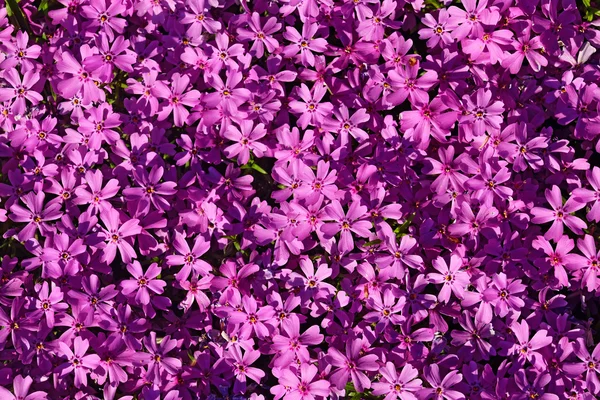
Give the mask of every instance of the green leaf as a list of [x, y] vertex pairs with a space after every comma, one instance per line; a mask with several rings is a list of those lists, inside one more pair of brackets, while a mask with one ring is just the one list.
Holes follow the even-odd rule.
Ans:
[[365, 244], [364, 246], [367, 247], [379, 244], [382, 242], [380, 239], [375, 239], [366, 243]]
[[38, 11], [42, 13], [46, 14], [47, 11], [49, 7], [49, 0], [42, 0], [39, 7], [38, 6]]
[[252, 164], [251, 168], [264, 175], [268, 174], [267, 173], [264, 169], [259, 166], [259, 165], [255, 163], [253, 164]]
[[590, 7], [591, 3], [591, 0], [582, 0], [583, 5], [587, 8]]
[[23, 13], [16, 0], [6, 0], [7, 10], [8, 17], [13, 16], [16, 23], [16, 28], [23, 30], [31, 34], [31, 31], [29, 23], [27, 19]]
[[435, 0], [426, 0], [425, 3], [427, 5], [432, 7], [436, 9], [439, 9], [443, 7], [443, 5], [439, 2]]

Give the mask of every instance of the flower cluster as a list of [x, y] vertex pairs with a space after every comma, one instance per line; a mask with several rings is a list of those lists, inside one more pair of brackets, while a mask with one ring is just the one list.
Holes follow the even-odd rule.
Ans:
[[0, 0], [0, 399], [144, 399], [280, 399], [591, 400], [600, 396], [600, 156], [600, 33], [590, 1], [557, 0]]

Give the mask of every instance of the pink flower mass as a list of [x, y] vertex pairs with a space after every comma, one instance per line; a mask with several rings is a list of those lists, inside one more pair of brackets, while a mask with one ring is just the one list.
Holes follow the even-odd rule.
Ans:
[[0, 0], [0, 400], [594, 400], [600, 395], [600, 2], [589, 0]]

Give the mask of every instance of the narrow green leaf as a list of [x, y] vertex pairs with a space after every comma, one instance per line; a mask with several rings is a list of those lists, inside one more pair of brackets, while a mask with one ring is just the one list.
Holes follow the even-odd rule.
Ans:
[[24, 30], [31, 35], [31, 31], [29, 23], [27, 19], [23, 13], [16, 0], [6, 0], [7, 10], [9, 16], [14, 16], [15, 19], [18, 26], [16, 27], [19, 29]]
[[259, 166], [258, 164], [254, 163], [251, 168], [264, 175], [268, 174], [267, 173], [264, 169]]

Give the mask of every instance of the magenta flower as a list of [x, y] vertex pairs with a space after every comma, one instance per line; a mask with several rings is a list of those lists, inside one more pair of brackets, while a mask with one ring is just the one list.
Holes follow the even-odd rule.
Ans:
[[167, 256], [166, 261], [171, 266], [176, 266], [181, 265], [183, 266], [176, 275], [176, 279], [181, 282], [187, 280], [192, 270], [196, 273], [205, 276], [212, 270], [212, 266], [205, 261], [200, 259], [210, 248], [210, 243], [206, 241], [202, 235], [198, 235], [194, 241], [194, 245], [191, 249], [184, 236], [177, 231], [173, 240], [173, 246], [178, 254]]
[[103, 231], [106, 241], [101, 258], [104, 262], [111, 263], [115, 258], [117, 250], [118, 250], [124, 263], [130, 263], [132, 259], [137, 257], [137, 253], [132, 246], [131, 242], [131, 238], [140, 233], [142, 229], [139, 224], [139, 220], [135, 219], [129, 219], [124, 222], [120, 222], [122, 218], [119, 212], [114, 208], [104, 213], [104, 223], [106, 228]]
[[600, 167], [595, 166], [593, 169], [586, 171], [586, 177], [592, 189], [582, 188], [578, 188], [573, 191], [573, 199], [579, 203], [593, 203], [589, 211], [586, 216], [587, 219], [592, 220], [596, 222], [600, 222]]
[[290, 26], [286, 27], [286, 30], [283, 35], [284, 39], [285, 39], [292, 43], [284, 48], [283, 52], [286, 57], [292, 57], [300, 53], [300, 60], [304, 66], [315, 66], [315, 56], [313, 52], [321, 53], [325, 51], [327, 47], [327, 41], [322, 38], [316, 38], [314, 37], [319, 27], [316, 23], [312, 23], [304, 22], [301, 35], [295, 28]]
[[113, 207], [109, 200], [117, 194], [120, 188], [117, 179], [110, 179], [103, 187], [103, 175], [101, 171], [97, 170], [91, 170], [86, 172], [85, 177], [89, 190], [80, 187], [75, 190], [76, 197], [75, 202], [77, 204], [88, 204], [90, 212], [93, 214], [100, 212], [107, 212]]
[[591, 355], [587, 348], [586, 343], [582, 340], [577, 340], [574, 344], [574, 353], [581, 362], [565, 364], [565, 369], [568, 373], [574, 376], [578, 376], [585, 372], [585, 382], [591, 393], [596, 394], [600, 393], [600, 381], [597, 376], [600, 372], [600, 345], [596, 345]]
[[149, 210], [151, 205], [161, 212], [171, 209], [171, 205], [168, 199], [177, 193], [176, 182], [170, 181], [160, 182], [164, 177], [164, 168], [161, 166], [154, 166], [149, 172], [143, 168], [136, 168], [133, 172], [133, 178], [140, 187], [130, 187], [123, 190], [123, 194], [128, 201], [139, 201], [141, 209]]
[[97, 368], [100, 362], [100, 357], [96, 354], [86, 354], [89, 348], [89, 341], [78, 336], [74, 338], [73, 346], [73, 350], [64, 342], [60, 341], [58, 344], [59, 348], [59, 354], [68, 360], [57, 368], [60, 377], [73, 372], [75, 377], [74, 383], [75, 387], [79, 388], [87, 386], [87, 376], [89, 372]]
[[409, 364], [404, 365], [399, 375], [394, 364], [389, 361], [379, 369], [386, 382], [375, 382], [372, 384], [373, 390], [373, 394], [378, 396], [385, 395], [385, 400], [393, 400], [397, 399], [406, 400], [415, 400], [414, 393], [422, 389], [422, 380], [418, 379], [418, 371]]
[[437, 20], [430, 14], [426, 14], [423, 19], [423, 23], [426, 27], [419, 30], [419, 38], [423, 39], [427, 39], [427, 46], [433, 48], [437, 46], [440, 41], [442, 46], [453, 44], [452, 32], [458, 25], [450, 16], [449, 12], [445, 9], [440, 9]]
[[456, 400], [465, 399], [464, 394], [451, 388], [461, 382], [463, 377], [457, 370], [451, 371], [442, 378], [440, 374], [439, 367], [437, 364], [433, 364], [428, 367], [426, 367], [424, 377], [431, 386], [432, 388], [421, 389], [418, 393], [422, 398], [440, 400], [444, 399], [451, 400]]
[[13, 384], [13, 388], [14, 394], [9, 391], [5, 388], [0, 386], [0, 396], [2, 396], [2, 399], [11, 400], [46, 400], [48, 395], [42, 391], [36, 391], [32, 393], [29, 393], [33, 382], [33, 380], [30, 376], [24, 377], [19, 375], [14, 377]]
[[125, 280], [121, 282], [122, 293], [125, 295], [129, 295], [135, 292], [135, 300], [139, 303], [145, 305], [150, 304], [150, 292], [157, 294], [162, 294], [166, 285], [166, 281], [155, 279], [161, 272], [161, 268], [155, 263], [151, 264], [145, 273], [138, 261], [133, 261], [132, 263], [127, 265], [127, 269], [134, 279]]
[[573, 240], [563, 235], [556, 243], [556, 248], [552, 247], [551, 243], [542, 237], [539, 237], [532, 242], [532, 246], [536, 249], [540, 249], [544, 251], [547, 257], [544, 259], [535, 260], [534, 264], [538, 265], [544, 262], [549, 264], [553, 267], [555, 277], [561, 285], [569, 287], [569, 280], [565, 268], [572, 270], [577, 269], [581, 266], [579, 263], [581, 256], [574, 254], [570, 254], [570, 251], [574, 249], [575, 245]]
[[464, 10], [452, 5], [448, 10], [450, 14], [452, 22], [460, 26], [452, 31], [452, 37], [460, 41], [471, 36], [479, 37], [483, 32], [484, 25], [495, 25], [499, 19], [499, 14], [496, 6], [489, 7], [488, 0], [468, 0], [460, 3], [464, 8]]
[[376, 323], [376, 332], [381, 333], [389, 324], [394, 325], [398, 325], [406, 318], [400, 314], [405, 304], [405, 298], [401, 297], [398, 301], [392, 290], [388, 289], [383, 292], [383, 300], [381, 294], [376, 292], [369, 296], [367, 303], [372, 311], [365, 314], [364, 319], [367, 322], [372, 323]]
[[245, 120], [240, 124], [241, 132], [235, 125], [230, 125], [226, 132], [224, 132], [223, 136], [228, 139], [237, 143], [229, 146], [224, 149], [225, 156], [232, 158], [237, 156], [238, 165], [243, 165], [248, 163], [250, 156], [250, 150], [257, 157], [261, 158], [267, 150], [266, 146], [258, 141], [260, 139], [265, 136], [267, 132], [264, 126], [264, 124], [260, 123], [255, 126], [251, 121]]
[[489, 323], [481, 321], [476, 317], [474, 324], [470, 316], [462, 315], [459, 318], [459, 323], [464, 330], [464, 331], [453, 330], [451, 333], [453, 345], [461, 346], [459, 352], [470, 356], [474, 353], [476, 357], [487, 360], [492, 356], [496, 355], [495, 349], [486, 339], [493, 337], [493, 331], [492, 327]]
[[530, 329], [526, 320], [522, 320], [522, 323], [515, 322], [510, 326], [517, 340], [514, 343], [508, 342], [501, 343], [502, 352], [512, 352], [517, 354], [518, 365], [522, 365], [528, 360], [532, 365], [538, 369], [543, 368], [542, 355], [540, 352], [536, 351], [552, 343], [552, 337], [547, 336], [547, 331], [543, 329], [537, 331], [530, 340]]
[[1, 68], [7, 71], [12, 68], [19, 65], [22, 66], [21, 72], [23, 72], [31, 70], [35, 68], [35, 61], [40, 55], [42, 48], [38, 45], [29, 45], [29, 36], [27, 32], [21, 31], [16, 32], [16, 43], [14, 44], [10, 41], [3, 42], [3, 45], [8, 49], [7, 53], [8, 57], [0, 63], [0, 68]]
[[531, 67], [535, 72], [540, 71], [541, 67], [547, 65], [548, 63], [547, 59], [541, 54], [536, 51], [543, 48], [539, 35], [538, 36], [531, 38], [531, 30], [528, 28], [521, 33], [512, 44], [515, 52], [505, 57], [504, 58], [501, 63], [503, 67], [509, 69], [511, 73], [516, 74], [518, 73], [525, 58]]
[[[492, 284], [495, 292], [492, 304], [494, 305], [496, 314], [501, 317], [506, 316], [510, 310], [519, 311], [525, 306], [525, 303], [521, 297], [523, 292], [526, 290], [526, 286], [521, 283], [521, 280], [508, 280], [506, 275], [503, 273], [498, 273], [492, 279]], [[491, 299], [491, 293], [487, 294], [488, 299]]]
[[286, 398], [294, 398], [300, 400], [313, 400], [316, 398], [326, 398], [330, 393], [330, 383], [326, 380], [317, 378], [318, 369], [316, 366], [306, 363], [300, 364], [299, 374], [300, 372], [300, 377], [289, 369], [285, 369], [279, 379], [280, 384], [292, 389], [287, 393]]
[[121, 70], [128, 72], [133, 72], [132, 66], [135, 61], [135, 57], [132, 52], [128, 49], [129, 45], [129, 41], [125, 40], [119, 35], [110, 46], [106, 35], [101, 35], [99, 40], [98, 47], [100, 54], [94, 55], [85, 59], [82, 63], [87, 70], [94, 72], [104, 81], [109, 81], [112, 77], [115, 66]]
[[373, 354], [365, 355], [361, 355], [362, 343], [359, 339], [352, 339], [346, 342], [346, 350], [345, 355], [334, 347], [330, 348], [327, 355], [332, 365], [337, 368], [330, 377], [330, 381], [339, 389], [343, 388], [350, 378], [358, 392], [363, 392], [363, 390], [371, 388], [371, 380], [364, 371], [376, 371], [380, 368], [377, 362], [377, 356]]
[[[87, 69], [70, 53], [66, 51], [61, 54], [61, 58], [57, 65], [57, 69], [66, 75], [64, 79], [62, 79], [56, 84], [57, 90], [62, 96], [69, 99], [73, 98], [75, 102], [71, 107], [79, 107], [81, 103], [88, 105], [92, 102], [105, 98], [104, 92], [96, 86], [97, 76]], [[87, 52], [82, 49], [82, 59], [93, 54]]]
[[13, 221], [22, 223], [27, 222], [27, 225], [21, 229], [18, 235], [19, 240], [24, 241], [33, 238], [37, 230], [43, 235], [47, 235], [55, 230], [48, 222], [61, 218], [62, 212], [60, 203], [55, 203], [44, 206], [45, 194], [41, 191], [37, 193], [30, 192], [20, 198], [27, 207], [27, 209], [17, 204], [13, 204], [10, 208], [9, 218]]
[[303, 363], [310, 361], [310, 355], [308, 350], [308, 346], [316, 346], [323, 342], [324, 336], [319, 333], [319, 327], [313, 325], [302, 333], [300, 333], [300, 324], [298, 318], [291, 318], [287, 323], [282, 325], [282, 334], [273, 336], [273, 343], [271, 349], [279, 353], [273, 364], [278, 367], [285, 367], [290, 365], [297, 360]]
[[443, 258], [438, 256], [432, 263], [433, 267], [439, 272], [435, 273], [429, 273], [427, 276], [430, 282], [443, 285], [438, 295], [438, 299], [448, 304], [452, 292], [455, 296], [460, 299], [464, 298], [464, 293], [469, 281], [468, 273], [461, 271], [462, 265], [461, 257], [453, 253], [450, 258], [450, 267]]
[[177, 347], [177, 340], [171, 339], [170, 335], [166, 335], [159, 340], [157, 340], [155, 332], [150, 332], [144, 339], [144, 345], [149, 353], [146, 362], [148, 365], [148, 370], [146, 376], [148, 380], [160, 379], [160, 376], [165, 372], [175, 376], [182, 365], [181, 359], [167, 355]]
[[429, 144], [431, 135], [435, 139], [441, 142], [445, 142], [445, 139], [456, 121], [456, 113], [451, 111], [447, 112], [448, 108], [443, 101], [438, 98], [433, 99], [430, 103], [426, 97], [424, 100], [420, 99], [414, 101], [414, 105], [416, 106], [416, 110], [402, 112], [401, 125], [402, 129], [411, 133], [411, 136], [418, 148], [425, 148]]
[[579, 218], [570, 214], [583, 208], [586, 204], [577, 202], [574, 197], [569, 198], [563, 206], [563, 202], [560, 188], [554, 184], [551, 189], [546, 189], [545, 196], [552, 209], [548, 209], [540, 207], [534, 207], [531, 211], [533, 217], [531, 221], [536, 224], [544, 224], [553, 221], [552, 225], [546, 232], [544, 237], [549, 240], [553, 240], [556, 242], [563, 236], [564, 226], [565, 226], [575, 233], [579, 235], [583, 234], [583, 229], [587, 229], [587, 224]]
[[217, 91], [206, 95], [201, 99], [209, 106], [215, 106], [220, 104], [224, 111], [230, 114], [234, 114], [239, 108], [243, 104], [251, 98], [251, 92], [247, 89], [243, 87], [238, 87], [241, 82], [243, 77], [241, 72], [235, 70], [227, 74], [227, 78], [225, 82], [217, 75], [211, 75], [208, 79], [208, 83]]
[[314, 85], [312, 94], [306, 85], [302, 84], [297, 92], [302, 101], [296, 100], [291, 101], [289, 105], [291, 111], [296, 114], [301, 115], [298, 119], [298, 124], [304, 130], [309, 124], [315, 126], [321, 126], [326, 117], [330, 115], [333, 110], [333, 105], [328, 102], [320, 103], [326, 93], [326, 88], [319, 84]]
[[370, 222], [363, 220], [368, 209], [366, 206], [360, 204], [359, 202], [353, 201], [350, 205], [347, 213], [345, 214], [339, 201], [335, 200], [330, 203], [326, 209], [328, 219], [333, 220], [338, 222], [325, 223], [321, 227], [321, 231], [326, 237], [331, 238], [341, 231], [339, 245], [340, 251], [351, 251], [354, 247], [354, 242], [352, 232], [362, 237], [368, 237], [372, 225]]
[[183, 106], [194, 107], [200, 98], [200, 93], [197, 89], [187, 90], [191, 79], [186, 75], [176, 74], [172, 77], [171, 89], [160, 81], [156, 82], [157, 95], [167, 101], [162, 103], [162, 108], [157, 115], [160, 121], [165, 120], [172, 112], [176, 126], [183, 126], [190, 112]]
[[[93, 28], [99, 27], [108, 37], [111, 42], [114, 40], [115, 33], [122, 34], [127, 23], [124, 18], [118, 18], [119, 15], [127, 10], [127, 5], [120, 3], [115, 3], [105, 0], [99, 0], [90, 3], [89, 5], [85, 5], [81, 8], [81, 12], [88, 20], [88, 27]], [[121, 37], [117, 37], [118, 41]]]
[[38, 299], [36, 301], [36, 308], [39, 312], [40, 317], [44, 317], [47, 328], [53, 328], [55, 324], [55, 313], [61, 313], [67, 310], [69, 306], [63, 302], [63, 294], [61, 290], [53, 285], [51, 292], [48, 282], [43, 282], [40, 290]]
[[264, 338], [270, 334], [273, 327], [271, 323], [274, 316], [274, 311], [272, 306], [268, 305], [259, 307], [255, 298], [248, 296], [244, 296], [242, 299], [242, 309], [232, 312], [229, 318], [229, 322], [233, 324], [241, 324], [240, 331], [241, 334], [247, 336], [252, 332], [254, 332], [258, 338]]
[[186, 34], [190, 37], [199, 37], [205, 29], [209, 33], [213, 34], [221, 29], [221, 23], [212, 18], [210, 14], [210, 7], [206, 7], [206, 0], [192, 0], [187, 3], [190, 11], [186, 10], [184, 18], [180, 19], [182, 24], [189, 25]]
[[258, 58], [263, 57], [265, 46], [268, 52], [272, 53], [279, 47], [279, 43], [272, 35], [281, 29], [281, 24], [277, 22], [277, 18], [273, 17], [269, 18], [263, 26], [261, 23], [260, 15], [258, 13], [254, 12], [248, 21], [248, 23], [250, 30], [243, 28], [238, 28], [238, 38], [243, 41], [250, 40], [255, 41], [249, 51]]
[[465, 96], [464, 99], [469, 113], [460, 122], [469, 122], [473, 125], [469, 129], [469, 133], [473, 136], [478, 137], [488, 133], [493, 133], [499, 130], [503, 119], [502, 115], [504, 108], [502, 101], [493, 101], [491, 91], [481, 88], [472, 96]]
[[233, 370], [235, 377], [235, 381], [233, 390], [237, 393], [246, 393], [247, 377], [258, 383], [265, 376], [265, 372], [260, 369], [249, 366], [252, 364], [259, 358], [260, 354], [258, 350], [246, 350], [243, 356], [239, 348], [234, 346], [228, 351], [233, 359]]
[[24, 114], [27, 111], [26, 100], [30, 102], [34, 106], [44, 99], [38, 92], [32, 89], [36, 83], [40, 80], [40, 75], [34, 70], [29, 70], [25, 72], [22, 79], [16, 69], [13, 68], [5, 71], [3, 77], [13, 87], [11, 88], [0, 87], [0, 102], [12, 101], [12, 110], [15, 114], [20, 115]]

